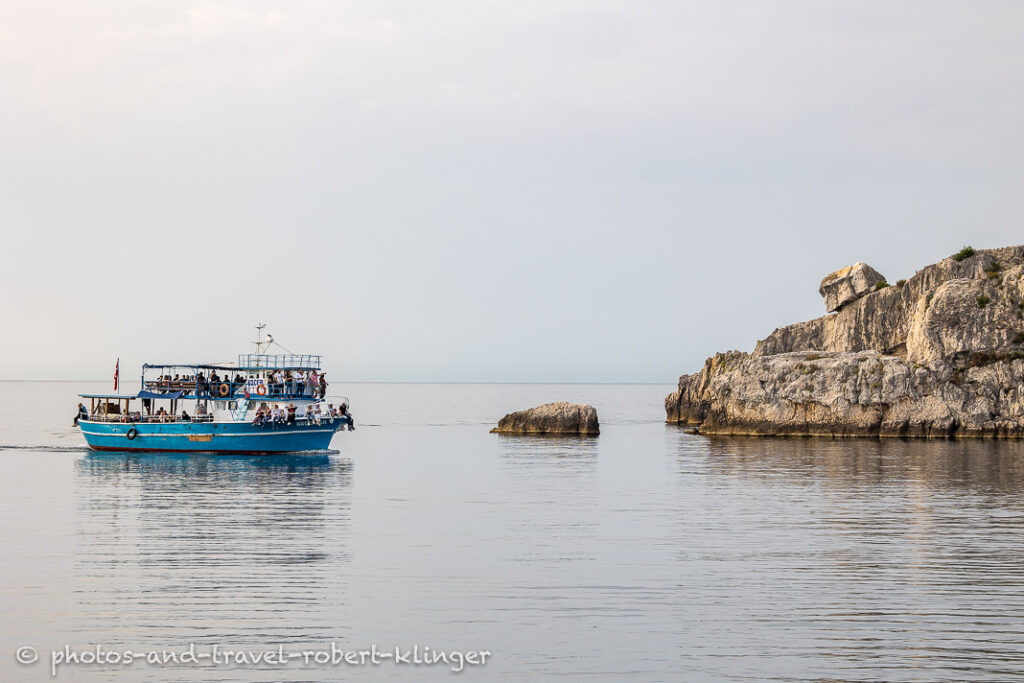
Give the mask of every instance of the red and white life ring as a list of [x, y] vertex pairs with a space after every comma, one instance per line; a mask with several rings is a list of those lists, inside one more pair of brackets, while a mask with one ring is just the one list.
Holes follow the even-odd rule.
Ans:
[[266, 386], [261, 384], [256, 387], [256, 394], [261, 396], [265, 396], [267, 394], [267, 390]]

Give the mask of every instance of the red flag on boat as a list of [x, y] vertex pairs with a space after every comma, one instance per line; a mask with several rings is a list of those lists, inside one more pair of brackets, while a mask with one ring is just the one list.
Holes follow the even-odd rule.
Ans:
[[115, 365], [114, 380], [114, 392], [118, 391], [119, 377], [119, 358], [118, 358]]

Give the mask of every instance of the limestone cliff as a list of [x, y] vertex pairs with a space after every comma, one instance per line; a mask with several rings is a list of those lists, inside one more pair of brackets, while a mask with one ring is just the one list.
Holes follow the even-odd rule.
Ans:
[[[866, 436], [1024, 436], [1024, 246], [987, 250], [965, 250], [890, 286], [874, 270], [860, 263], [826, 277], [820, 291], [833, 314], [778, 329], [757, 344], [752, 354], [733, 351], [714, 355], [697, 374], [681, 376], [678, 389], [666, 398], [667, 421], [698, 424], [701, 434], [726, 434]], [[835, 282], [844, 278], [858, 278], [858, 282]]]

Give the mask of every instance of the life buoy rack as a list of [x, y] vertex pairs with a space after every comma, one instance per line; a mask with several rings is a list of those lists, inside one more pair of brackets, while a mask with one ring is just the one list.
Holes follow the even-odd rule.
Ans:
[[128, 440], [134, 440], [138, 435], [138, 431], [135, 427], [131, 427], [127, 432], [126, 436]]
[[221, 397], [227, 397], [230, 392], [230, 388], [227, 383], [223, 383], [219, 385], [218, 392]]
[[266, 386], [261, 384], [256, 387], [256, 394], [261, 396], [265, 396], [267, 394], [267, 390]]

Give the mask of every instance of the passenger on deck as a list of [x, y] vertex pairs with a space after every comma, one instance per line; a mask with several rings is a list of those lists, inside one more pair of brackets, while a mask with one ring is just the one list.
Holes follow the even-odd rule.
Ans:
[[284, 421], [284, 417], [282, 412], [278, 404], [274, 404], [274, 407], [271, 412], [271, 421], [273, 425], [277, 426]]
[[296, 412], [297, 408], [293, 402], [288, 405], [286, 409], [287, 413], [287, 424], [294, 424], [296, 417]]
[[259, 426], [263, 425], [266, 419], [266, 413], [265, 408], [261, 406], [257, 409], [254, 420], [252, 422], [252, 426]]
[[313, 404], [307, 404], [305, 412], [304, 417], [308, 422], [312, 422], [314, 417], [313, 410]]
[[344, 424], [346, 421], [348, 426], [348, 431], [352, 431], [355, 429], [354, 424], [354, 419], [349, 410], [348, 403], [341, 403], [339, 410], [339, 415]]
[[313, 417], [316, 424], [320, 426], [322, 415], [323, 415], [321, 407], [319, 403], [313, 404]]
[[198, 404], [196, 409], [197, 413], [197, 418], [205, 418], [208, 414], [207, 410], [207, 406], [205, 402]]
[[280, 394], [284, 392], [284, 373], [279, 369], [273, 374], [274, 390], [274, 394]]
[[326, 378], [326, 373], [321, 373], [319, 380], [320, 394], [320, 398], [325, 398], [328, 385]]
[[338, 412], [336, 408], [334, 408], [333, 404], [328, 404], [328, 413], [330, 417], [334, 418], [338, 417]]
[[297, 394], [301, 395], [303, 393], [305, 384], [305, 376], [301, 370], [295, 370], [293, 374], [293, 382], [290, 391], [293, 394]]
[[191, 421], [191, 416], [187, 413], [185, 409], [183, 409], [181, 415], [181, 420], [186, 422]]
[[86, 409], [82, 403], [79, 403], [76, 415], [73, 421], [73, 426], [78, 426], [80, 420], [88, 420], [88, 414]]
[[156, 416], [160, 422], [168, 422], [168, 417], [167, 412], [164, 407], [160, 407], [157, 412]]
[[306, 395], [316, 398], [319, 389], [319, 378], [316, 370], [311, 370], [307, 377], [307, 386]]

